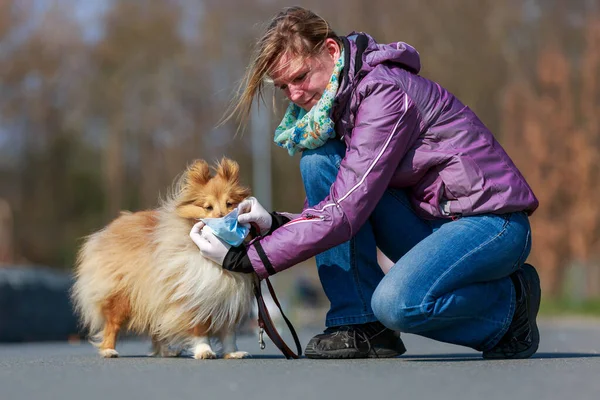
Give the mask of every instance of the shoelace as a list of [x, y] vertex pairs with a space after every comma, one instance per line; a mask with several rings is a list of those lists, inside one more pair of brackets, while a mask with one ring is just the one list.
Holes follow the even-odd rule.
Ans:
[[[342, 332], [346, 332], [354, 341], [355, 345], [358, 349], [358, 343], [357, 338], [359, 339], [367, 345], [367, 353], [373, 352], [378, 359], [379, 356], [376, 349], [372, 346], [371, 341], [373, 339], [385, 332], [385, 328], [380, 330], [369, 332], [363, 328], [352, 326], [341, 326], [336, 328], [335, 327], [334, 336], [338, 336]], [[327, 330], [324, 332], [327, 333]]]
[[354, 328], [352, 329], [348, 329], [348, 334], [351, 334], [354, 341], [354, 343], [358, 350], [358, 343], [357, 338], [361, 340], [363, 342], [367, 344], [367, 354], [371, 352], [372, 348], [370, 340], [370, 338], [366, 333], [359, 329]]

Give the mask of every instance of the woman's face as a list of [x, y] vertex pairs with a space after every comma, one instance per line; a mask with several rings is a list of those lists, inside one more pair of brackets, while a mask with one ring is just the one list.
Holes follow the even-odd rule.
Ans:
[[332, 39], [326, 39], [325, 44], [321, 52], [315, 56], [305, 59], [300, 58], [292, 59], [287, 55], [282, 56], [278, 62], [273, 68], [274, 72], [271, 77], [275, 86], [281, 90], [288, 99], [305, 110], [308, 111], [319, 101], [332, 75], [335, 63], [340, 56], [340, 49], [338, 44]]

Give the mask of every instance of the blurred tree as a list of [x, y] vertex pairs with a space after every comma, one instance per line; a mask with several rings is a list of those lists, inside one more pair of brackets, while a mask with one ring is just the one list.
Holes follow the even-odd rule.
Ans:
[[7, 131], [15, 150], [23, 149], [18, 161], [10, 199], [18, 199], [15, 208], [15, 223], [19, 246], [29, 259], [36, 262], [60, 263], [71, 246], [69, 242], [72, 237], [68, 202], [73, 189], [68, 180], [69, 161], [74, 149], [73, 133], [77, 113], [80, 109], [75, 99], [78, 88], [78, 66], [82, 48], [78, 27], [61, 8], [64, 4], [56, 2], [44, 12], [44, 18], [33, 25], [31, 15], [26, 15], [25, 3], [15, 2], [10, 7], [9, 15], [17, 15], [17, 23], [4, 43], [5, 54], [0, 63], [2, 91], [1, 110], [3, 119], [10, 127]]
[[16, 263], [14, 240], [14, 225], [12, 212], [9, 202], [1, 198], [0, 199], [0, 266], [5, 265], [10, 265]]
[[595, 179], [600, 171], [600, 159], [598, 134], [600, 107], [600, 87], [597, 77], [600, 70], [600, 18], [596, 16], [588, 19], [583, 36], [585, 47], [581, 59], [581, 74], [558, 40], [549, 40], [539, 53], [537, 64], [537, 80], [531, 83], [517, 82], [508, 88], [505, 96], [504, 133], [507, 148], [534, 189], [540, 201], [540, 209], [534, 214], [533, 247], [532, 257], [541, 269], [544, 284], [550, 295], [560, 295], [566, 278], [565, 271], [573, 262], [579, 262], [586, 267], [584, 287], [575, 289], [583, 290], [586, 297], [600, 296], [600, 272], [598, 263], [600, 254], [600, 212], [596, 200], [600, 195]]
[[[169, 170], [165, 165], [166, 158], [161, 143], [167, 144], [181, 133], [176, 122], [177, 107], [172, 88], [178, 72], [176, 63], [183, 47], [178, 32], [181, 10], [175, 1], [148, 2], [139, 0], [117, 0], [106, 14], [104, 21], [105, 34], [101, 41], [92, 48], [91, 55], [94, 71], [88, 88], [93, 94], [90, 113], [99, 121], [106, 139], [103, 147], [102, 170], [104, 175], [107, 217], [115, 217], [122, 208], [134, 208], [141, 204], [146, 207], [155, 205], [158, 191], [164, 187]], [[131, 168], [129, 175], [126, 171], [128, 164]], [[134, 185], [127, 181], [129, 176]]]
[[[97, 17], [102, 28], [95, 40], [88, 40], [78, 12], [82, 3], [75, 0], [0, 0], [0, 196], [7, 199], [14, 212], [15, 248], [31, 261], [59, 266], [71, 264], [80, 237], [102, 227], [122, 209], [151, 208], [189, 161], [195, 158], [217, 159], [226, 154], [241, 163], [242, 182], [253, 186], [253, 163], [263, 162], [252, 154], [251, 131], [236, 136], [234, 122], [215, 129], [243, 75], [253, 46], [271, 16], [289, 3], [282, 0], [241, 1], [237, 0], [167, 0], [152, 2], [140, 0], [111, 0]], [[600, 227], [594, 179], [598, 172], [598, 129], [600, 29], [594, 15], [600, 12], [598, 3], [585, 0], [557, 0], [457, 1], [407, 0], [400, 4], [389, 0], [364, 0], [328, 1], [307, 0], [298, 2], [322, 14], [340, 35], [355, 30], [368, 32], [381, 42], [406, 41], [421, 51], [423, 74], [447, 87], [480, 115], [515, 159], [541, 200], [541, 207], [532, 219], [534, 230], [534, 262], [542, 268], [548, 294], [561, 292], [565, 267], [576, 261], [585, 266], [587, 295], [599, 294], [600, 278], [597, 266]], [[271, 154], [272, 181], [274, 209], [299, 211], [304, 198], [297, 157], [292, 157], [272, 143], [272, 132], [286, 106], [280, 96], [275, 96], [275, 110], [269, 97], [261, 112], [272, 126], [258, 138]]]
[[350, 0], [341, 7], [335, 2], [321, 3], [319, 7], [341, 35], [353, 31], [363, 31], [372, 35], [381, 43], [404, 41], [414, 46], [420, 53], [422, 64], [421, 75], [436, 81], [454, 93], [466, 104], [475, 110], [480, 117], [495, 133], [499, 134], [498, 110], [501, 99], [498, 95], [507, 81], [505, 49], [512, 46], [511, 32], [517, 27], [520, 17], [523, 0], [511, 0], [500, 2], [489, 0], [474, 2], [467, 0], [444, 1], [428, 0], [408, 0], [401, 3], [390, 0]]

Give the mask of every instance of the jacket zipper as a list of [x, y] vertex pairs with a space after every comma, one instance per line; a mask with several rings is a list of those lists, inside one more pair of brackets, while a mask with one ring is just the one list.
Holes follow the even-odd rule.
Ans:
[[304, 218], [308, 220], [313, 219], [317, 219], [317, 218], [322, 220], [325, 218], [322, 216], [318, 216], [310, 214], [306, 214], [306, 216]]

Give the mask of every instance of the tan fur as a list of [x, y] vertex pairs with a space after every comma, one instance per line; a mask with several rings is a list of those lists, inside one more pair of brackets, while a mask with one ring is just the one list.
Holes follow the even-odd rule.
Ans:
[[[124, 328], [134, 332], [152, 336], [155, 353], [167, 354], [162, 347], [174, 343], [190, 344], [209, 336], [225, 335], [232, 331], [251, 308], [253, 277], [248, 274], [230, 273], [201, 255], [198, 249], [189, 237], [189, 231], [198, 219], [206, 217], [220, 217], [228, 213], [251, 193], [238, 182], [239, 165], [225, 158], [215, 167], [216, 174], [212, 177], [207, 163], [201, 160], [192, 164], [178, 181], [173, 194], [156, 210], [122, 214], [105, 228], [87, 237], [78, 255], [72, 299], [84, 325], [95, 340], [101, 354], [106, 357], [117, 357], [115, 347], [117, 334]], [[195, 358], [208, 358], [211, 352], [202, 344], [202, 353]]]

